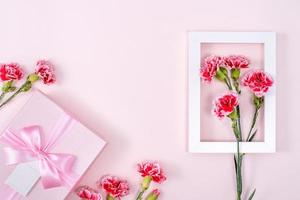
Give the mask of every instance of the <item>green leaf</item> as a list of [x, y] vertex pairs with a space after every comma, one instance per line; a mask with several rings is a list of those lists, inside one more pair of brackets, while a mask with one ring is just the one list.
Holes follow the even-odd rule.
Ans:
[[257, 189], [254, 189], [249, 198], [248, 199], [248, 200], [252, 200], [253, 196], [254, 197], [256, 190]]
[[257, 132], [257, 130], [255, 130], [255, 132], [250, 136], [249, 141], [250, 142], [253, 140]]

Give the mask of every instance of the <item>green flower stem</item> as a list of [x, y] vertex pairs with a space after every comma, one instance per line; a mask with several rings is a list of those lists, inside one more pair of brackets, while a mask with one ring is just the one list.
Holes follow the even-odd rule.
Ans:
[[5, 97], [6, 93], [7, 92], [2, 92], [0, 96], [0, 103], [4, 97]]
[[15, 97], [20, 93], [24, 91], [24, 89], [27, 89], [29, 85], [31, 88], [31, 82], [27, 80], [21, 87], [6, 100], [2, 103], [0, 104], [0, 108], [1, 108], [8, 103]]
[[242, 188], [242, 176], [241, 171], [242, 161], [242, 157], [240, 151], [240, 142], [241, 141], [237, 140], [237, 161], [236, 166], [237, 164], [236, 175], [237, 191], [237, 200], [241, 200]]
[[250, 138], [253, 130], [256, 123], [259, 112], [260, 107], [259, 109], [259, 107], [255, 107], [255, 111], [253, 117], [250, 129], [247, 137], [246, 141], [249, 141]]
[[[239, 138], [241, 142], [242, 139], [242, 131], [241, 127], [240, 112], [240, 107], [239, 104], [236, 108], [236, 109], [238, 116], [238, 122], [239, 134]], [[225, 81], [225, 82], [229, 90], [232, 91], [233, 89], [230, 78], [227, 75]], [[239, 94], [241, 93], [239, 89], [238, 85], [234, 84], [235, 91]], [[234, 80], [233, 81], [234, 83]]]
[[137, 200], [142, 200], [143, 195], [145, 191], [145, 189], [142, 189], [139, 193], [136, 199]]
[[233, 89], [232, 86], [231, 82], [228, 76], [226, 76], [226, 79], [224, 81], [226, 84], [229, 90], [232, 90]]
[[238, 117], [238, 122], [239, 134], [239, 138], [241, 142], [242, 140], [242, 131], [241, 127], [240, 112], [240, 108], [239, 104], [236, 108]]
[[138, 195], [136, 199], [137, 200], [142, 200], [143, 195], [145, 191], [149, 188], [150, 184], [151, 184], [152, 178], [151, 176], [145, 176], [141, 185], [141, 190]]
[[242, 172], [241, 174], [242, 168], [241, 170], [242, 164], [242, 159], [244, 154], [241, 154], [240, 151], [240, 141], [241, 141], [239, 129], [237, 125], [238, 121], [237, 119], [233, 119], [232, 121], [232, 125], [233, 131], [236, 137], [237, 151], [236, 155], [234, 155], [234, 161], [236, 176], [236, 198], [237, 200], [241, 200], [242, 188]]

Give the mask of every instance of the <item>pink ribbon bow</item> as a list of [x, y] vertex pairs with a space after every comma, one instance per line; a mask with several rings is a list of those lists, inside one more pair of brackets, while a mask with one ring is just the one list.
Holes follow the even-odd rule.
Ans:
[[45, 189], [62, 186], [63, 185], [70, 185], [70, 183], [74, 177], [72, 172], [72, 168], [75, 160], [75, 156], [74, 155], [58, 153], [49, 153], [49, 147], [53, 146], [54, 140], [52, 143], [48, 140], [48, 144], [44, 145], [42, 135], [41, 128], [38, 126], [29, 126], [21, 129], [20, 133], [17, 135], [10, 130], [6, 130], [3, 134], [0, 140], [8, 146], [3, 148], [4, 150], [4, 155], [7, 165], [17, 164], [30, 161], [39, 160], [39, 168], [41, 179], [42, 184]]

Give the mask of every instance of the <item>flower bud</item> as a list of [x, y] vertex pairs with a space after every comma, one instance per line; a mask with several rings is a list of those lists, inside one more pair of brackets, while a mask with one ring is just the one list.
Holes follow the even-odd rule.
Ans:
[[218, 80], [222, 81], [225, 81], [226, 79], [226, 74], [224, 74], [223, 70], [219, 69], [219, 71], [218, 69], [215, 76]]
[[231, 78], [234, 80], [238, 80], [240, 76], [240, 69], [234, 68], [232, 69], [231, 70]]
[[256, 107], [257, 108], [259, 109], [262, 105], [264, 101], [264, 97], [258, 97], [255, 95], [254, 94], [253, 103]]
[[146, 198], [146, 200], [157, 200], [160, 194], [160, 191], [158, 189], [154, 189]]
[[144, 190], [147, 190], [149, 187], [152, 180], [152, 177], [150, 176], [145, 176], [143, 180], [142, 187]]

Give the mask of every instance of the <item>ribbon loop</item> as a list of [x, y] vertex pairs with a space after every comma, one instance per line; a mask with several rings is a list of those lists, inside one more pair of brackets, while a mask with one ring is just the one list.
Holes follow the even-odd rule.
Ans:
[[[58, 153], [50, 153], [47, 147], [49, 143], [45, 146], [43, 141], [41, 127], [39, 126], [29, 126], [21, 129], [20, 133], [17, 135], [8, 129], [4, 133], [1, 137], [0, 140], [8, 146], [4, 148], [4, 155], [7, 165], [15, 164], [37, 160], [39, 161], [39, 169], [41, 176], [41, 180], [42, 184], [45, 189], [56, 187], [69, 184], [69, 179], [73, 177], [72, 169], [75, 161], [75, 157], [74, 155]], [[55, 144], [51, 143], [52, 147]], [[61, 131], [58, 135], [62, 134]]]

